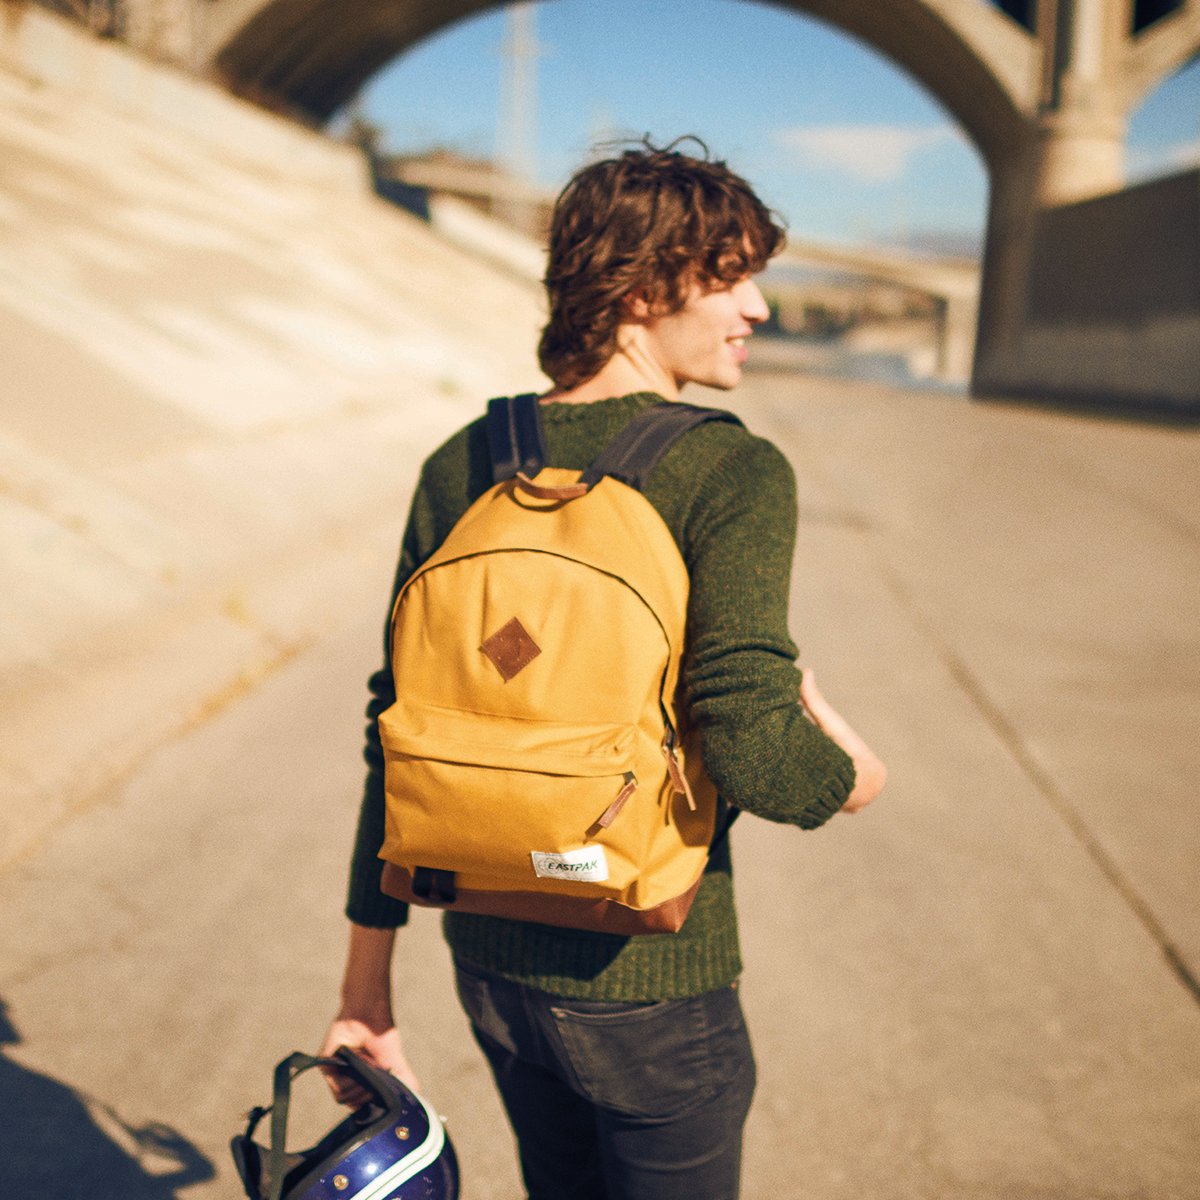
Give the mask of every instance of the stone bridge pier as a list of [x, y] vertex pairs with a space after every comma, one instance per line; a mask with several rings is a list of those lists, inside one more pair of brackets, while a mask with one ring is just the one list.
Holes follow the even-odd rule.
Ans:
[[[1191, 213], [1181, 215], [1171, 193], [1190, 187], [1187, 179], [1143, 186], [1136, 204], [1124, 199], [1126, 134], [1130, 115], [1156, 84], [1200, 53], [1200, 3], [1144, 5], [1128, 0], [1043, 0], [1029, 38], [1036, 51], [1036, 82], [1021, 108], [1021, 120], [995, 158], [988, 157], [991, 183], [978, 342], [973, 378], [974, 391], [1149, 405], [1170, 410], [1200, 412], [1200, 239], [1200, 173], [1190, 171]], [[1045, 254], [1048, 242], [1069, 238], [1065, 253]], [[1096, 301], [1097, 284], [1110, 297], [1107, 304]], [[1126, 301], [1131, 290], [1140, 296], [1136, 305]], [[1161, 289], [1147, 273], [1160, 273]]]
[[[1180, 274], [1200, 257], [1200, 174], [1192, 191], [1191, 218], [1176, 234], [1130, 229], [1121, 214], [1136, 210], [1143, 218], [1178, 212], [1177, 186], [1168, 200], [1153, 190], [1129, 204], [1115, 200], [1122, 187], [1128, 116], [1152, 87], [1200, 53], [1200, 0], [780, 0], [786, 7], [815, 16], [869, 43], [905, 69], [948, 109], [980, 150], [990, 174], [990, 195], [973, 380], [976, 393], [997, 392], [1200, 408], [1200, 280]], [[497, 0], [125, 0], [127, 37], [148, 51], [212, 74], [238, 94], [317, 123], [350, 100], [373, 73], [412, 44], [464, 17], [495, 6]], [[1123, 293], [1125, 275], [1151, 269], [1176, 273], [1162, 289], [1139, 285]], [[1041, 248], [1050, 236], [1058, 248], [1057, 269], [1075, 278], [1042, 281]], [[1098, 262], [1110, 264], [1111, 304], [1098, 304], [1094, 284]], [[1079, 209], [1073, 217], [1050, 216], [1064, 209]]]

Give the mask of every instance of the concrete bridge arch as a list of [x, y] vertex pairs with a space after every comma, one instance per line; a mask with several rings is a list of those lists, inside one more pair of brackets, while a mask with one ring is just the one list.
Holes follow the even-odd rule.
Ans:
[[[462, 19], [499, 6], [498, 0], [225, 0], [214, 0], [206, 14], [204, 58], [232, 90], [321, 122], [349, 101], [377, 70], [417, 42]], [[960, 123], [990, 164], [1003, 162], [1037, 104], [1039, 81], [1037, 45], [1027, 32], [998, 9], [979, 0], [782, 0], [782, 7], [819, 18], [863, 40], [897, 63], [933, 94]]]

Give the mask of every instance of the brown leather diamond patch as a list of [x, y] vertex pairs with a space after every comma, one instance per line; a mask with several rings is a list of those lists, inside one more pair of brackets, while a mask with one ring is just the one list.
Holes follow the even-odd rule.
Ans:
[[541, 649], [515, 617], [483, 642], [480, 649], [494, 663], [507, 683], [541, 653]]

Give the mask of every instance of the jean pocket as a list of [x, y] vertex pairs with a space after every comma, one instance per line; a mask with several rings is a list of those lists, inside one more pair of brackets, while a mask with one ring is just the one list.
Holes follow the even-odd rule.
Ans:
[[648, 1003], [558, 1001], [549, 1007], [565, 1057], [582, 1093], [595, 1104], [631, 1116], [649, 1118], [673, 1116], [707, 1103], [753, 1059], [736, 991], [727, 987], [701, 996]]

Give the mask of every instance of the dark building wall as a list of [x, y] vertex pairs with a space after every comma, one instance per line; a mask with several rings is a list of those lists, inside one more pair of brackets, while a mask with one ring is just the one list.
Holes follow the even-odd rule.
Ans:
[[1200, 313], [1200, 169], [1133, 187], [1114, 194], [1049, 210], [1040, 215], [1034, 238], [1034, 269], [1031, 280], [1030, 313], [1031, 321], [1142, 321], [1161, 314]]
[[1200, 170], [1195, 169], [1100, 197], [1043, 211], [1035, 220], [1024, 324], [1015, 340], [978, 371], [972, 388], [979, 395], [1006, 395], [1200, 417]]

